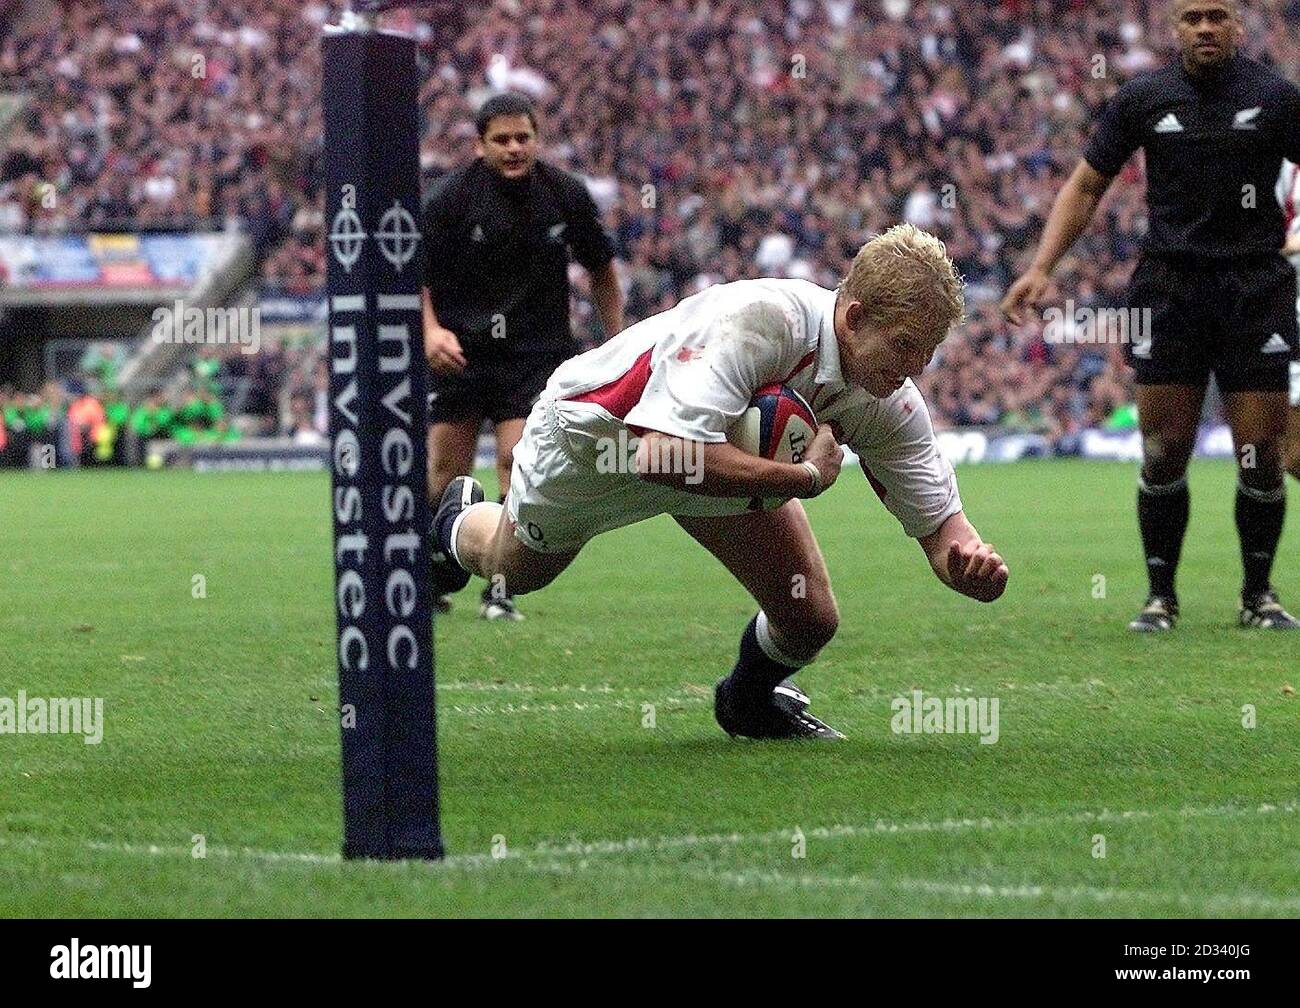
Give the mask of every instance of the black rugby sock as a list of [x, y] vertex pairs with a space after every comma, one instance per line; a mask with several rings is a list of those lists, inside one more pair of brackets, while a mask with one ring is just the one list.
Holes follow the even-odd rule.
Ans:
[[455, 563], [455, 558], [450, 549], [450, 539], [452, 527], [456, 518], [461, 512], [457, 510], [452, 510], [443, 515], [441, 521], [434, 520], [434, 526], [431, 530], [438, 551], [445, 555], [448, 561]]
[[758, 642], [756, 627], [758, 617], [754, 616], [747, 625], [740, 640], [739, 657], [728, 679], [734, 690], [736, 699], [744, 703], [765, 704], [769, 702], [772, 691], [781, 681], [795, 674], [799, 668], [777, 662], [767, 655]]
[[1190, 498], [1185, 476], [1176, 482], [1162, 485], [1150, 485], [1140, 478], [1137, 499], [1138, 520], [1147, 568], [1151, 595], [1175, 598], [1175, 578], [1183, 541], [1188, 523]]
[[1260, 490], [1238, 483], [1235, 505], [1235, 518], [1240, 540], [1243, 569], [1243, 598], [1250, 599], [1268, 590], [1271, 570], [1285, 517], [1285, 483], [1270, 490]]

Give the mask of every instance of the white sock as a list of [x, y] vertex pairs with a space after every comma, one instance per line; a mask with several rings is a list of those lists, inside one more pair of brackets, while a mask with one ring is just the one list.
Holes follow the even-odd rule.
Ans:
[[764, 653], [774, 662], [794, 668], [801, 668], [815, 660], [817, 652], [804, 658], [796, 658], [785, 651], [774, 640], [766, 613], [760, 610], [756, 620], [755, 633], [758, 644]]

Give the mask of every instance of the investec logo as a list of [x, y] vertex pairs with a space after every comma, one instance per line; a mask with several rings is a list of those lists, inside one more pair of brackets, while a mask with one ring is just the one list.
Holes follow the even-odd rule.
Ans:
[[[346, 382], [331, 403], [336, 415], [332, 462], [335, 475], [334, 508], [338, 531], [336, 562], [343, 569], [337, 581], [337, 604], [340, 615], [339, 660], [344, 669], [365, 671], [371, 662], [370, 644], [359, 623], [368, 606], [379, 602], [368, 598], [360, 570], [372, 545], [362, 523], [366, 506], [380, 506], [386, 527], [380, 561], [387, 571], [382, 597], [386, 610], [395, 618], [384, 644], [389, 667], [415, 669], [419, 660], [417, 638], [408, 621], [416, 606], [415, 560], [420, 539], [413, 526], [415, 496], [409, 483], [414, 459], [410, 326], [405, 323], [383, 323], [384, 313], [420, 310], [419, 295], [378, 294], [375, 305], [377, 329], [380, 420], [384, 425], [376, 460], [363, 456], [357, 433], [361, 417], [358, 383], [358, 322], [367, 321], [368, 299], [364, 294], [331, 297], [331, 369]], [[362, 486], [373, 486], [374, 475], [363, 471], [363, 464], [378, 462], [384, 479], [377, 499], [364, 499]]]
[[1046, 343], [1111, 344], [1134, 344], [1140, 346], [1149, 346], [1151, 335], [1151, 311], [1150, 307], [1134, 308], [1095, 308], [1087, 306], [1078, 307], [1073, 299], [1067, 299], [1064, 308], [1051, 307], [1044, 310], [1043, 317], [1045, 324], [1043, 338]]

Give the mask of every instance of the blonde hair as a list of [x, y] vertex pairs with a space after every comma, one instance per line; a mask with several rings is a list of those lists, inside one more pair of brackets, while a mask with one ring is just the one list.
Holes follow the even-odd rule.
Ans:
[[940, 340], [964, 315], [963, 282], [939, 239], [909, 223], [894, 226], [864, 244], [853, 260], [847, 276], [840, 285], [839, 296], [862, 302], [866, 322], [885, 328], [898, 328], [909, 336]]

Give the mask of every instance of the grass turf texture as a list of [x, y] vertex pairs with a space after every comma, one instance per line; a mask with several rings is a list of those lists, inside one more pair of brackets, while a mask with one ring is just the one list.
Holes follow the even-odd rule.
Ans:
[[[1235, 627], [1239, 567], [1228, 463], [1192, 466], [1193, 514], [1180, 580], [1184, 619], [1174, 636], [1141, 639], [1123, 630], [1145, 593], [1133, 511], [1134, 473], [1129, 465], [1050, 462], [962, 469], [963, 495], [972, 518], [1013, 568], [1008, 596], [986, 607], [945, 590], [855, 471], [809, 507], [843, 610], [839, 636], [800, 681], [814, 695], [813, 711], [850, 735], [844, 744], [739, 743], [724, 737], [711, 718], [711, 684], [729, 667], [752, 604], [728, 575], [666, 518], [600, 537], [553, 587], [521, 601], [529, 620], [517, 626], [477, 621], [477, 582], [437, 626], [443, 820], [451, 860], [446, 865], [342, 863], [327, 477], [322, 474], [57, 473], [0, 475], [0, 696], [104, 696], [106, 731], [98, 747], [69, 736], [0, 735], [0, 912], [10, 915], [1295, 915], [1300, 909], [1300, 757], [1294, 638]], [[890, 700], [919, 686], [927, 695], [1000, 697], [1000, 741], [982, 746], [975, 735], [892, 735]], [[1294, 526], [1284, 537], [1275, 579], [1285, 601], [1300, 605]], [[193, 835], [205, 837], [207, 858], [191, 857]], [[1245, 703], [1256, 705], [1257, 727], [1242, 727]], [[796, 828], [805, 836], [806, 857], [792, 857]], [[193, 575], [206, 578], [206, 599], [192, 597]], [[491, 858], [493, 837], [503, 838], [510, 857]], [[1105, 835], [1106, 857], [1093, 858], [1095, 834]]]

